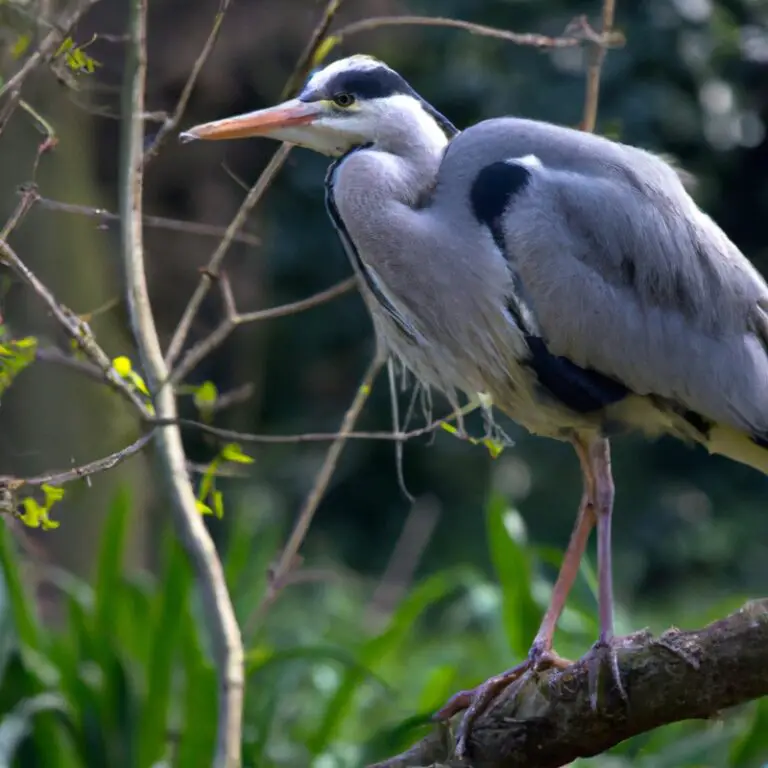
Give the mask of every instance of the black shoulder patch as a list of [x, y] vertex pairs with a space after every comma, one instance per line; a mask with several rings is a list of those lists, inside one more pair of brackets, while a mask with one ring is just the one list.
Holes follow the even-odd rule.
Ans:
[[572, 410], [582, 414], [599, 410], [623, 399], [631, 393], [626, 386], [614, 379], [591, 369], [582, 368], [565, 357], [553, 355], [547, 348], [544, 340], [539, 337], [529, 335], [525, 337], [532, 356], [524, 362], [534, 371], [541, 386], [552, 396]]
[[750, 437], [752, 441], [761, 448], [768, 449], [768, 434], [754, 434]]
[[531, 176], [530, 170], [520, 163], [499, 161], [486, 166], [478, 174], [470, 189], [470, 201], [473, 213], [479, 222], [488, 226], [499, 248], [504, 252], [501, 218], [513, 197], [521, 192], [529, 183]]

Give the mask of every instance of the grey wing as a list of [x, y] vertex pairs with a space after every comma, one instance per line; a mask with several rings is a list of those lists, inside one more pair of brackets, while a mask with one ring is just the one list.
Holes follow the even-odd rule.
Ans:
[[470, 188], [475, 195], [485, 173], [485, 189], [503, 209], [494, 221], [492, 207], [484, 213], [520, 285], [519, 302], [526, 303], [538, 326], [536, 330], [551, 354], [620, 382], [635, 394], [660, 396], [719, 423], [758, 434], [768, 433], [768, 287], [753, 267], [712, 220], [697, 208], [670, 166], [646, 152], [552, 126], [543, 126], [544, 142], [528, 121], [507, 121], [523, 127], [505, 148], [517, 153], [484, 165]]

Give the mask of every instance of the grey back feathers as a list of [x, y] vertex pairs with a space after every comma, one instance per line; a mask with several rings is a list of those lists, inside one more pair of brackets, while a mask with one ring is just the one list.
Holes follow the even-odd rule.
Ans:
[[[577, 432], [601, 433], [618, 424], [651, 432], [669, 431], [734, 455], [730, 433], [713, 447], [715, 428], [741, 432], [759, 442], [768, 438], [768, 289], [762, 278], [713, 221], [696, 206], [673, 169], [656, 155], [593, 135], [529, 120], [504, 117], [479, 123], [446, 142], [422, 132], [404, 104], [393, 100], [391, 114], [383, 114], [369, 145], [338, 160], [328, 180], [329, 207], [370, 289], [365, 294], [380, 336], [422, 380], [445, 391], [489, 392], [495, 404], [533, 432], [566, 439]], [[424, 103], [392, 70], [369, 63], [361, 71], [323, 72], [301, 98], [322, 98], [335, 88], [345, 88], [363, 98], [404, 94]], [[407, 147], [387, 152], [387, 131], [411, 131]], [[733, 456], [766, 469], [768, 460]]]

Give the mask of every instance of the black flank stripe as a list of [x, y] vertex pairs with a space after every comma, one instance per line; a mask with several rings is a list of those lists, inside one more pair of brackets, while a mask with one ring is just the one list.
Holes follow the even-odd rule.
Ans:
[[551, 395], [572, 410], [582, 414], [599, 410], [621, 400], [631, 393], [626, 386], [612, 378], [593, 370], [580, 367], [565, 357], [553, 355], [547, 348], [543, 339], [530, 335], [525, 337], [532, 355], [525, 362], [535, 373], [541, 386]]

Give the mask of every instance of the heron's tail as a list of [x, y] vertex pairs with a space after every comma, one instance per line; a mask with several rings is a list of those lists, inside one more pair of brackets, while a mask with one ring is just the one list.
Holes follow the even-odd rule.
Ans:
[[730, 427], [718, 425], [712, 428], [707, 445], [708, 451], [724, 455], [734, 460], [752, 467], [768, 475], [768, 440], [764, 441], [754, 438], [748, 434]]

